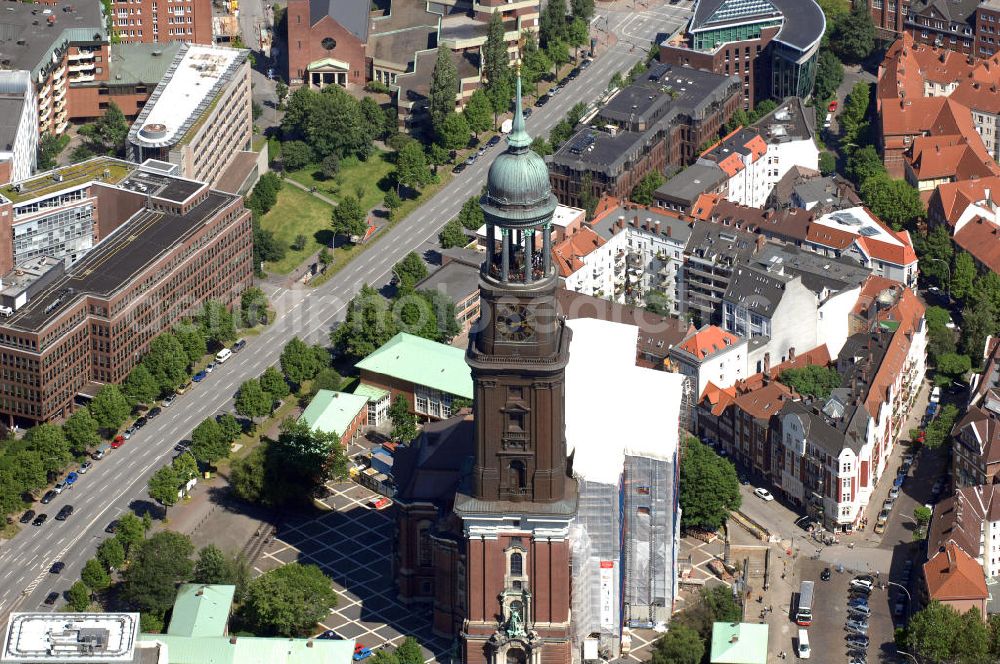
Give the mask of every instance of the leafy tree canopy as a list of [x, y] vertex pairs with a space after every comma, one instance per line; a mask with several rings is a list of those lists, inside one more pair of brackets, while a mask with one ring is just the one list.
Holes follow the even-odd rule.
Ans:
[[693, 437], [689, 437], [686, 442], [680, 470], [680, 503], [683, 511], [682, 522], [687, 526], [698, 526], [714, 529], [721, 527], [731, 510], [738, 509], [741, 503], [738, 480], [732, 463], [719, 457], [712, 449]]
[[332, 587], [330, 579], [324, 575], [318, 566], [290, 563], [267, 572], [250, 583], [245, 601], [240, 608], [240, 615], [255, 634], [262, 635], [299, 636], [316, 623], [327, 616], [331, 607], [337, 606], [337, 596]]
[[788, 369], [781, 372], [778, 380], [790, 387], [800, 394], [816, 397], [823, 399], [827, 398], [832, 390], [840, 386], [842, 378], [835, 368], [816, 365], [809, 365], [804, 367]]

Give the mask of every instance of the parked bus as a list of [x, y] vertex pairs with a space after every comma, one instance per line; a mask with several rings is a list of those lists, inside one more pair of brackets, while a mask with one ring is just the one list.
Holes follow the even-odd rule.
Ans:
[[812, 607], [814, 599], [814, 591], [815, 583], [812, 581], [802, 581], [800, 587], [796, 612], [795, 619], [796, 624], [803, 627], [808, 627], [812, 621]]

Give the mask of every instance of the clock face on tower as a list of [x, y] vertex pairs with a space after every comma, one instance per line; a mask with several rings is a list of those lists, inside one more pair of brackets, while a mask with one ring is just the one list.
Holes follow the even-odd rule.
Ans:
[[502, 305], [497, 308], [496, 327], [497, 337], [502, 340], [509, 341], [526, 341], [534, 335], [535, 329], [535, 317], [533, 313], [528, 307], [521, 305]]

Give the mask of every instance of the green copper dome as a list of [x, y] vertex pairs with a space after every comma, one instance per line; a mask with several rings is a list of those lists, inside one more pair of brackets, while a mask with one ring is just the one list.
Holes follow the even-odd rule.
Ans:
[[516, 98], [512, 130], [507, 139], [509, 148], [494, 160], [489, 170], [487, 182], [486, 204], [500, 209], [512, 207], [531, 208], [543, 207], [549, 204], [552, 197], [547, 166], [543, 158], [529, 148], [532, 140], [526, 131], [522, 111], [520, 74], [517, 75]]

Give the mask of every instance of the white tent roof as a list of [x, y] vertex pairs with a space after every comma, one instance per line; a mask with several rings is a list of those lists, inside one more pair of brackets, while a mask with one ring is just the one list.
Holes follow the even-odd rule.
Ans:
[[574, 474], [578, 479], [617, 485], [623, 468], [625, 455], [669, 460], [674, 458], [678, 442], [678, 426], [684, 379], [682, 375], [635, 366], [638, 326], [593, 319], [577, 319], [566, 321], [573, 332], [569, 361], [566, 371], [566, 433], [568, 453], [575, 454], [573, 462]]

